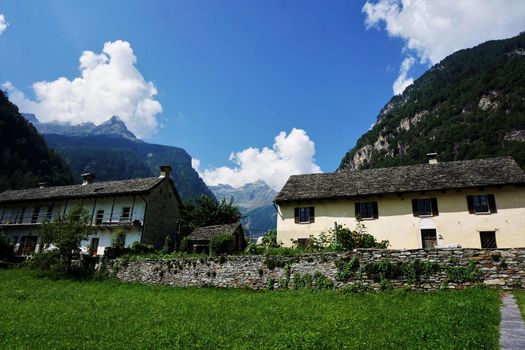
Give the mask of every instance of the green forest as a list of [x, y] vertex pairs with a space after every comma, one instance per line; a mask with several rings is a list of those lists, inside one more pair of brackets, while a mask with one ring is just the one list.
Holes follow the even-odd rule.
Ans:
[[43, 137], [37, 133], [36, 129], [20, 115], [17, 107], [9, 101], [4, 92], [0, 91], [0, 192], [11, 189], [37, 187], [39, 182], [46, 182], [51, 185], [62, 185], [72, 183], [72, 178], [67, 165], [61, 157], [47, 146]]
[[[400, 95], [394, 96], [382, 110], [374, 127], [361, 137], [354, 148], [347, 152], [340, 163], [339, 170], [373, 168], [424, 163], [428, 152], [438, 152], [439, 161], [463, 160], [499, 156], [512, 156], [523, 168], [525, 164], [525, 145], [523, 137], [517, 139], [510, 137], [511, 133], [525, 129], [525, 32], [511, 39], [486, 42], [476, 47], [459, 51], [449, 56], [434, 66], [417, 80]], [[361, 164], [354, 164], [353, 158], [359, 150], [368, 145], [373, 146], [378, 141], [381, 147], [375, 147]], [[411, 119], [409, 129], [400, 127], [403, 122]], [[419, 114], [420, 118], [417, 122], [414, 117]]]

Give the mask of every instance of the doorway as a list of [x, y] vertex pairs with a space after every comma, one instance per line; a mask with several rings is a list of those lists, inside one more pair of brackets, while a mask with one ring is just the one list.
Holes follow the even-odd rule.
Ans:
[[436, 229], [423, 229], [421, 230], [422, 244], [422, 248], [425, 249], [429, 249], [435, 247], [437, 244], [437, 236]]
[[34, 253], [35, 251], [38, 238], [37, 236], [23, 236], [21, 239], [18, 252], [19, 255], [30, 255]]
[[99, 243], [99, 238], [91, 238], [89, 249], [89, 254], [93, 256], [96, 256], [97, 254]]

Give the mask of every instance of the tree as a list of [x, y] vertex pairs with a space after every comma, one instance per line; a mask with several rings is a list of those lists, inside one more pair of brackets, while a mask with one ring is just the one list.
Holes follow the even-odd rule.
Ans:
[[183, 232], [188, 233], [198, 227], [202, 227], [214, 225], [227, 224], [239, 222], [241, 218], [240, 209], [234, 205], [233, 197], [228, 203], [225, 199], [219, 202], [205, 195], [201, 195], [192, 202], [185, 203], [181, 211], [181, 228]]
[[89, 235], [94, 233], [95, 229], [91, 224], [91, 217], [87, 211], [81, 207], [77, 206], [64, 216], [60, 216], [52, 222], [46, 222], [42, 224], [40, 231], [42, 248], [51, 245], [58, 251], [58, 257], [63, 263], [68, 274], [71, 273], [72, 262], [73, 258], [81, 252], [80, 245], [83, 240], [87, 240]]

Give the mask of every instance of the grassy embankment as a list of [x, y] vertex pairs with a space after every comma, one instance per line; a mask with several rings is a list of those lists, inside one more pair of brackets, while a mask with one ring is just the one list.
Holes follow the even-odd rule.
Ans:
[[244, 290], [204, 289], [126, 284], [113, 281], [91, 281], [51, 280], [38, 278], [34, 272], [23, 270], [2, 270], [0, 276], [0, 349], [128, 349], [167, 348], [254, 349], [264, 348], [279, 349], [299, 348], [308, 349], [405, 349], [498, 348], [499, 292], [492, 290], [469, 290], [458, 292], [412, 293], [403, 292], [354, 294], [342, 295], [332, 291], [323, 292], [287, 291], [259, 292]]

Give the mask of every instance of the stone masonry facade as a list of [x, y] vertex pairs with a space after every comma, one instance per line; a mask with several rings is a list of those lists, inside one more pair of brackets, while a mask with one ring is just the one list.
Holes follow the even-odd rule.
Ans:
[[442, 289], [460, 289], [481, 284], [489, 287], [505, 289], [525, 288], [525, 247], [516, 249], [464, 249], [398, 250], [359, 249], [351, 252], [306, 254], [291, 256], [231, 256], [196, 258], [185, 258], [154, 260], [127, 260], [121, 259], [104, 261], [99, 268], [122, 281], [150, 284], [160, 284], [181, 287], [208, 287], [262, 289], [277, 289], [296, 288], [300, 285], [316, 289], [316, 283], [332, 286], [336, 288], [354, 288], [358, 290], [376, 290], [384, 288], [402, 288], [421, 291], [428, 291]]

